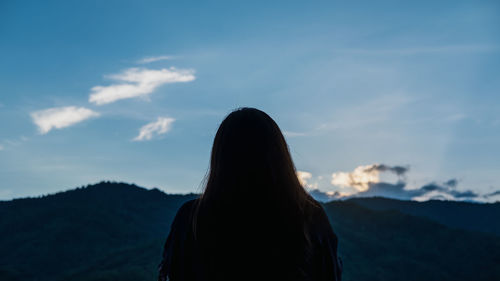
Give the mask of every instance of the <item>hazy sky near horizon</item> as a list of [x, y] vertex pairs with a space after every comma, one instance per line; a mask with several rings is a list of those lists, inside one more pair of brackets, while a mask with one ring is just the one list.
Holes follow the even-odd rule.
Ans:
[[[391, 188], [425, 189], [465, 199], [493, 200], [483, 196], [500, 190], [500, 38], [500, 1], [269, 1], [1, 1], [0, 11], [0, 199], [46, 194], [104, 180], [131, 182], [147, 187], [157, 187], [169, 193], [197, 192], [208, 168], [211, 145], [218, 125], [231, 110], [243, 106], [258, 107], [274, 118], [286, 135], [297, 169], [307, 173], [307, 185], [322, 192], [350, 194], [372, 188], [369, 184], [339, 182], [355, 175], [370, 183], [385, 183]], [[360, 169], [377, 163], [385, 165], [375, 174]], [[409, 168], [402, 174], [395, 174], [395, 166]], [[465, 191], [475, 192], [475, 198], [466, 197]]]

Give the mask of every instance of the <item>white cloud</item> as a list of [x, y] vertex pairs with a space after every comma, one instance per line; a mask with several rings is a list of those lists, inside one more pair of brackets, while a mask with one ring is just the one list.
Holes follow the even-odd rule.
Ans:
[[38, 127], [40, 133], [43, 134], [49, 133], [48, 132], [53, 129], [59, 129], [67, 127], [83, 121], [90, 118], [99, 116], [100, 114], [96, 112], [89, 109], [82, 107], [69, 106], [65, 107], [61, 107], [51, 108], [34, 112], [30, 114], [34, 122]]
[[332, 179], [330, 184], [343, 187], [352, 187], [359, 191], [366, 191], [369, 187], [369, 183], [378, 183], [380, 180], [379, 176], [380, 170], [371, 168], [375, 165], [360, 166], [355, 168], [353, 172], [337, 172], [332, 174]]
[[444, 192], [438, 191], [430, 191], [430, 192], [411, 198], [411, 200], [418, 201], [423, 202], [421, 201], [436, 200], [455, 200], [456, 198], [452, 195]]
[[301, 185], [305, 187], [309, 185], [308, 184], [307, 181], [312, 178], [312, 174], [309, 172], [301, 171], [297, 171], [297, 176]]
[[140, 128], [140, 131], [138, 136], [133, 139], [133, 141], [139, 141], [150, 140], [155, 135], [159, 135], [167, 133], [171, 128], [172, 123], [176, 120], [173, 118], [159, 117], [156, 121], [149, 123]]
[[193, 70], [185, 69], [178, 69], [171, 67], [172, 68], [156, 70], [144, 68], [130, 68], [118, 74], [108, 76], [111, 80], [116, 80], [118, 83], [107, 86], [96, 86], [91, 89], [91, 93], [89, 97], [89, 102], [99, 105], [107, 104], [119, 100], [149, 95], [160, 86], [167, 83], [186, 82], [193, 81], [195, 78]]
[[400, 179], [404, 178], [409, 168], [404, 166], [390, 166], [382, 164], [370, 164], [372, 165], [359, 166], [351, 172], [337, 172], [332, 174], [332, 179], [330, 184], [343, 187], [351, 187], [355, 189], [359, 192], [363, 192], [368, 190], [372, 184], [380, 183], [380, 178], [379, 176], [381, 172], [391, 172], [397, 175]]
[[158, 61], [167, 60], [173, 59], [173, 56], [168, 56], [162, 55], [164, 56], [160, 56], [146, 57], [138, 61], [137, 63], [141, 64], [145, 64], [154, 62]]
[[309, 182], [313, 177], [310, 172], [302, 171], [297, 171], [296, 173], [300, 183], [311, 196], [315, 199], [319, 201], [326, 202], [334, 199], [338, 199], [347, 196], [343, 193], [340, 193], [336, 191], [323, 191], [318, 188], [318, 182], [311, 183]]
[[[341, 172], [333, 173], [331, 182], [333, 185], [352, 188], [353, 192], [333, 194], [339, 198], [362, 197], [373, 197], [378, 196], [403, 200], [411, 200], [424, 201], [433, 199], [444, 200], [459, 200], [457, 201], [467, 200], [482, 201], [490, 195], [495, 193], [487, 194], [482, 196], [471, 190], [460, 190], [456, 189], [458, 182], [457, 178], [453, 178], [441, 183], [431, 182], [418, 188], [407, 188], [406, 175], [409, 170], [409, 166], [391, 166], [383, 164], [371, 164], [373, 165], [359, 166], [351, 172]], [[395, 175], [399, 178], [396, 183], [381, 181], [380, 176], [381, 172], [388, 172]], [[316, 196], [320, 196], [331, 198], [332, 195], [316, 193]]]
[[297, 171], [297, 176], [301, 185], [305, 188], [310, 190], [319, 188], [318, 187], [318, 183], [316, 180], [313, 184], [308, 181], [312, 179], [312, 175], [310, 172], [302, 171]]

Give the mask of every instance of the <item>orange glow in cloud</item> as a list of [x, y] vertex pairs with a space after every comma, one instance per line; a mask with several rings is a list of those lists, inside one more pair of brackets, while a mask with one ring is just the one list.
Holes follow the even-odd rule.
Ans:
[[332, 174], [332, 179], [330, 184], [343, 187], [352, 187], [360, 192], [368, 190], [370, 184], [376, 183], [380, 182], [380, 171], [376, 168], [379, 164], [371, 164], [373, 165], [359, 166], [351, 172], [337, 172]]

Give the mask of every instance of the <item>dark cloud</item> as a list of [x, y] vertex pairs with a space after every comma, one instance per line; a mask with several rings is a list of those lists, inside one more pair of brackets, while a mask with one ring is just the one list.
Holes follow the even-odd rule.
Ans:
[[432, 183], [427, 184], [417, 189], [406, 189], [406, 183], [402, 181], [395, 184], [383, 182], [369, 184], [369, 188], [365, 191], [354, 194], [353, 197], [372, 197], [377, 196], [405, 200], [411, 200], [412, 198], [427, 195], [431, 195], [430, 192], [438, 192], [429, 197], [429, 199], [449, 199], [449, 197], [456, 199], [472, 199], [480, 197], [478, 194], [470, 190], [460, 191], [453, 189], [456, 185], [456, 180], [452, 179], [442, 184]]
[[405, 189], [407, 183], [403, 182], [399, 182], [395, 184], [384, 182], [380, 182], [378, 183], [370, 183], [369, 188], [365, 191], [356, 193], [353, 197], [373, 197], [377, 196], [398, 199], [405, 200], [409, 200], [415, 197], [422, 195], [430, 191], [422, 189], [417, 189], [411, 190]]
[[484, 195], [484, 197], [490, 197], [498, 195], [500, 195], [500, 190], [496, 190], [498, 191], [495, 191], [491, 193]]
[[420, 189], [421, 189], [425, 191], [429, 191], [428, 192], [442, 189], [442, 187], [434, 183], [429, 183], [431, 184], [427, 184], [421, 187]]
[[374, 164], [370, 166], [364, 171], [369, 173], [374, 171], [383, 172], [389, 171], [394, 173], [399, 176], [403, 176], [408, 172], [409, 168], [410, 167], [400, 166], [390, 166], [383, 164]]
[[457, 186], [458, 182], [458, 180], [456, 179], [451, 179], [447, 181], [444, 184], [448, 186], [453, 188]]
[[[412, 200], [413, 198], [427, 195], [428, 199], [441, 200], [448, 200], [452, 199], [461, 200], [471, 200], [476, 199], [481, 196], [471, 190], [459, 191], [454, 189], [446, 182], [442, 184], [432, 183], [427, 184], [417, 189], [406, 189], [406, 184], [403, 180], [396, 183], [378, 182], [380, 183], [369, 183], [367, 191], [358, 192], [349, 196], [343, 196], [338, 192], [324, 192], [318, 189], [309, 190], [309, 192], [313, 198], [319, 201], [325, 202], [338, 199], [357, 197], [383, 197], [404, 200]], [[486, 197], [491, 196], [500, 195], [500, 190], [499, 190], [484, 196]]]
[[451, 190], [450, 193], [452, 195], [456, 198], [474, 198], [479, 197], [479, 195], [471, 190], [461, 191]]

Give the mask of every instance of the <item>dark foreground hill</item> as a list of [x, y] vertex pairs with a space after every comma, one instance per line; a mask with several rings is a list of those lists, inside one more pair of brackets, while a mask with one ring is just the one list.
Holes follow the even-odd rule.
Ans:
[[426, 218], [433, 220], [437, 222], [451, 227], [500, 235], [500, 202], [489, 204], [451, 201], [432, 200], [423, 202], [407, 201], [378, 197], [373, 198], [355, 198], [347, 200], [364, 207], [374, 210], [397, 210], [403, 213]]
[[[107, 182], [39, 198], [19, 199], [0, 203], [0, 280], [156, 280], [156, 267], [159, 261], [163, 244], [176, 211], [183, 202], [195, 198], [196, 194], [182, 195], [168, 195], [156, 189], [148, 190], [133, 185]], [[369, 210], [353, 201], [328, 203], [324, 206], [339, 237], [339, 251], [344, 263], [344, 280], [500, 280], [500, 237], [495, 235], [451, 228], [430, 220], [409, 215], [396, 210]]]

